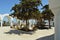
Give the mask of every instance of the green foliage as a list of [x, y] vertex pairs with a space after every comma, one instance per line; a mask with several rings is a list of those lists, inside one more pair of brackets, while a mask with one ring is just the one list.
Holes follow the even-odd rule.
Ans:
[[49, 10], [49, 5], [45, 5], [45, 7], [44, 5], [42, 9], [44, 9], [42, 13], [43, 15], [43, 17], [44, 19], [49, 21], [49, 28], [51, 28], [50, 24], [50, 20], [54, 18], [54, 15], [52, 11], [51, 10], [50, 8]]
[[27, 21], [29, 19], [33, 19], [31, 18], [36, 19], [40, 19], [40, 12], [38, 8], [38, 7], [41, 3], [41, 0], [20, 0], [20, 3], [15, 5], [16, 6], [12, 7], [12, 10], [15, 11], [11, 14], [9, 14], [17, 17], [17, 18], [22, 20], [26, 20], [26, 24], [26, 28], [29, 28], [27, 26], [28, 22]]
[[[26, 20], [31, 18], [34, 18], [37, 19], [37, 16], [40, 17], [40, 12], [39, 9], [37, 8], [41, 4], [41, 0], [20, 0], [20, 3], [15, 5], [14, 7], [12, 7], [12, 10], [14, 10], [14, 12], [11, 15], [13, 15], [16, 16], [18, 19], [23, 19]], [[39, 16], [38, 15], [39, 15]]]
[[42, 16], [46, 19], [52, 19], [50, 18], [54, 17], [54, 15], [52, 11], [51, 10], [50, 8], [49, 10], [49, 5], [45, 5], [45, 7], [44, 5], [42, 9], [44, 9], [42, 13], [44, 16]]

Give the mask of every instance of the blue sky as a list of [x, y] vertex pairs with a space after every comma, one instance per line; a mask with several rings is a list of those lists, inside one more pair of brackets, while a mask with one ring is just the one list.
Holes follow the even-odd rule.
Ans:
[[[9, 13], [10, 14], [12, 12], [10, 11], [13, 6], [18, 3], [19, 3], [19, 0], [0, 0], [0, 14], [4, 14]], [[48, 4], [48, 0], [42, 0], [43, 5], [44, 5]], [[39, 8], [40, 11], [41, 9], [40, 10], [41, 6], [37, 7]]]

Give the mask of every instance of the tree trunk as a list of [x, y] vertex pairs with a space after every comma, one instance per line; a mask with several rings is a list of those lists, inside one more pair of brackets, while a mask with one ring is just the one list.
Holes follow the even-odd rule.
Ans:
[[49, 29], [51, 29], [50, 23], [50, 19], [48, 20], [49, 22]]
[[25, 30], [28, 31], [28, 21], [26, 19], [26, 25]]

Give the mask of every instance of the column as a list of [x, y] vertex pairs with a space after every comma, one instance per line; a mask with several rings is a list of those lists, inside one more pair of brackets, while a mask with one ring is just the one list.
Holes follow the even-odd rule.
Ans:
[[13, 25], [12, 20], [13, 22], [13, 18], [11, 16], [11, 20], [10, 25], [12, 26]]
[[1, 28], [3, 25], [3, 16], [1, 16]]
[[1, 28], [3, 26], [3, 22], [1, 18]]

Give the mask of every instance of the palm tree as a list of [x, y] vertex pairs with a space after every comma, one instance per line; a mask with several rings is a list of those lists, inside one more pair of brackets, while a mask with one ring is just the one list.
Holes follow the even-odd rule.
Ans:
[[50, 9], [49, 10], [49, 5], [45, 5], [45, 7], [44, 5], [42, 9], [43, 9], [42, 15], [43, 13], [44, 16], [43, 17], [44, 19], [49, 21], [49, 28], [51, 28], [50, 24], [50, 20], [54, 17], [54, 15]]

